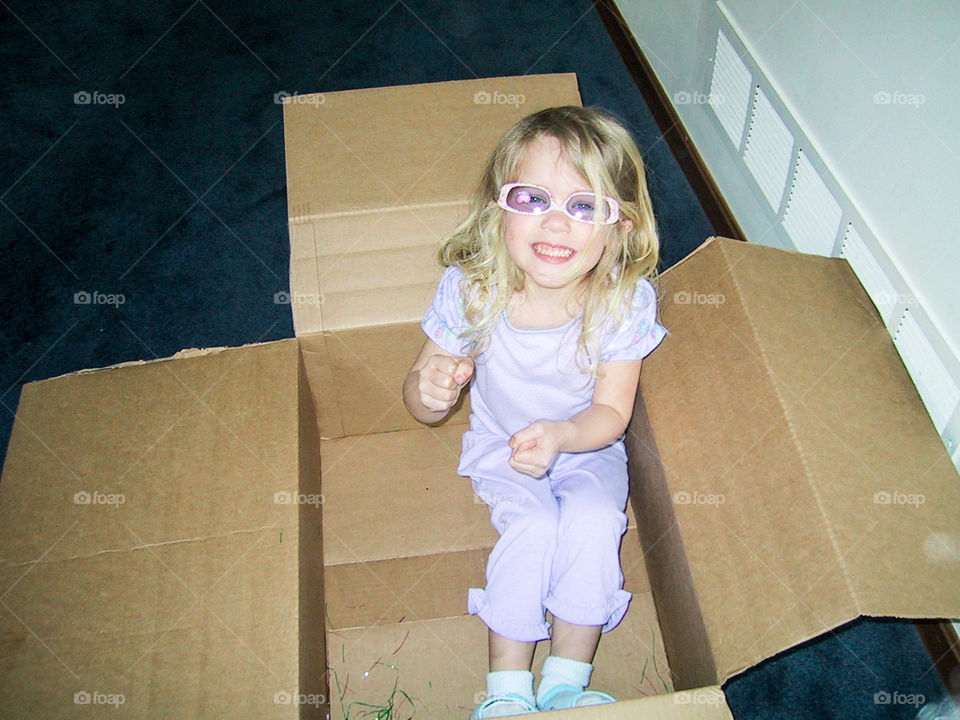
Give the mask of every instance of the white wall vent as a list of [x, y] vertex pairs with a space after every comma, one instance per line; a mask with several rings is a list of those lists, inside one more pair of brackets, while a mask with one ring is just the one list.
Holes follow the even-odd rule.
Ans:
[[927, 311], [925, 298], [917, 296], [897, 260], [889, 254], [849, 195], [841, 179], [833, 175], [812, 139], [808, 136], [797, 113], [766, 70], [757, 51], [722, 0], [699, 4], [703, 10], [697, 32], [698, 49], [686, 78], [698, 78], [694, 95], [679, 76], [673, 74], [674, 104], [695, 103], [683, 109], [684, 122], [696, 142], [748, 240], [825, 256], [837, 254], [846, 258], [875, 305], [955, 465], [960, 471], [960, 361]]
[[793, 148], [793, 137], [773, 106], [761, 89], [757, 85], [744, 150], [744, 161], [775, 214], [779, 212], [780, 203], [787, 180]]
[[903, 314], [893, 339], [907, 369], [938, 431], [943, 433], [950, 416], [960, 400], [960, 389], [947, 370], [916, 320], [907, 308]]
[[721, 29], [718, 33], [709, 95], [711, 108], [736, 149], [739, 150], [750, 99], [752, 81], [750, 72]]
[[783, 226], [798, 249], [803, 252], [827, 256], [832, 256], [842, 214], [842, 209], [805, 154], [803, 149], [799, 150], [783, 216]]
[[848, 260], [852, 268], [876, 306], [884, 322], [892, 334], [897, 318], [894, 313], [897, 305], [901, 300], [894, 285], [867, 247], [853, 224], [848, 222], [841, 246], [840, 255]]

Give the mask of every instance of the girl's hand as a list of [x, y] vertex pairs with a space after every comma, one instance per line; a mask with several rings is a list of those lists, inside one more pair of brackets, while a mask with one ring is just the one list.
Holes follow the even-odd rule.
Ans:
[[514, 470], [540, 479], [548, 472], [561, 448], [564, 439], [569, 429], [570, 422], [558, 422], [546, 420], [538, 420], [512, 436], [509, 441], [509, 447], [514, 451], [508, 463]]
[[429, 356], [429, 358], [419, 372], [418, 388], [421, 404], [430, 411], [444, 412], [450, 409], [456, 402], [462, 389], [472, 377], [474, 365], [470, 358], [459, 358], [441, 354]]

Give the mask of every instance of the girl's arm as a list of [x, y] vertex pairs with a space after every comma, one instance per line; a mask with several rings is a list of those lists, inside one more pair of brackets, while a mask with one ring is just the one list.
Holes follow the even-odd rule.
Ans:
[[602, 363], [595, 386], [592, 402], [589, 407], [565, 421], [538, 420], [509, 439], [514, 452], [509, 464], [520, 472], [539, 477], [547, 472], [559, 452], [583, 452], [603, 448], [618, 440], [624, 432], [632, 416], [642, 360]]
[[403, 391], [404, 402], [409, 412], [419, 421], [425, 424], [433, 424], [442, 420], [449, 412], [458, 399], [461, 389], [466, 385], [473, 373], [473, 362], [468, 358], [454, 357], [428, 338], [422, 348], [404, 382]]

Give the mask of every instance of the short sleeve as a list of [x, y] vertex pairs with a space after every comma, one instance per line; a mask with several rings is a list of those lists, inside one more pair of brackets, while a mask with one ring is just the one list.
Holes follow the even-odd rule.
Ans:
[[657, 302], [655, 290], [649, 280], [643, 279], [638, 282], [633, 296], [631, 306], [624, 321], [618, 329], [608, 335], [601, 352], [601, 362], [624, 360], [640, 360], [652, 352], [659, 344], [668, 331], [657, 322]]
[[420, 325], [428, 337], [450, 354], [459, 356], [466, 353], [467, 340], [459, 336], [466, 328], [463, 297], [460, 285], [463, 273], [458, 267], [450, 266], [444, 272], [440, 280], [433, 300]]

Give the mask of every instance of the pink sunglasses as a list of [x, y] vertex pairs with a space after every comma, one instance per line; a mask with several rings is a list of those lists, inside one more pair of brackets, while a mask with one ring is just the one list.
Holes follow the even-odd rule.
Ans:
[[600, 224], [606, 225], [616, 223], [619, 218], [619, 204], [617, 200], [608, 196], [601, 197], [599, 201], [594, 193], [585, 191], [572, 193], [562, 204], [556, 204], [547, 188], [525, 183], [508, 183], [501, 187], [497, 204], [506, 211], [529, 215], [541, 215], [553, 210], [559, 210], [573, 220], [586, 223], [593, 223], [598, 214]]

